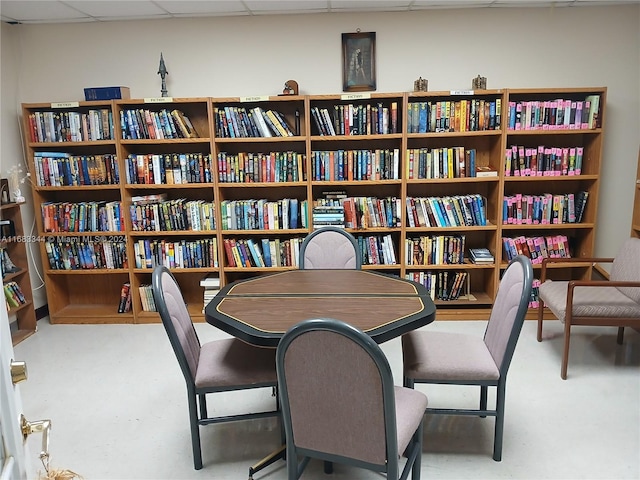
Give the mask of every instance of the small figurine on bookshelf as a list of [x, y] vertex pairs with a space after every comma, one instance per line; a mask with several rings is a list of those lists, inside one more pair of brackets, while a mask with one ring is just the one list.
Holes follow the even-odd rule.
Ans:
[[161, 97], [168, 97], [168, 93], [166, 85], [166, 75], [168, 75], [168, 71], [167, 71], [163, 57], [162, 52], [161, 53], [160, 60], [159, 69], [157, 73], [161, 76]]
[[285, 82], [283, 91], [281, 95], [297, 95], [299, 94], [299, 90], [298, 83], [294, 80], [289, 80]]
[[428, 90], [428, 80], [421, 77], [418, 78], [420, 79], [415, 80], [414, 83], [414, 91], [417, 92], [427, 92]]
[[472, 89], [475, 90], [486, 90], [487, 86], [487, 78], [479, 75], [473, 79], [472, 80]]

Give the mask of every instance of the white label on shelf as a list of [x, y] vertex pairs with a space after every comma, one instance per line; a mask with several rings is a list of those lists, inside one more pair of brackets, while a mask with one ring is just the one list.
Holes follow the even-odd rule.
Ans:
[[59, 103], [51, 103], [51, 108], [75, 108], [79, 107], [79, 102], [63, 102]]
[[173, 97], [151, 97], [149, 98], [144, 98], [144, 102], [147, 103], [169, 103], [173, 102]]
[[269, 101], [270, 97], [267, 95], [264, 95], [260, 96], [252, 96], [240, 97], [240, 102], [254, 102]]
[[451, 90], [450, 93], [452, 95], [474, 95], [474, 90]]
[[350, 94], [345, 94], [341, 95], [341, 100], [353, 100], [366, 99], [370, 99], [372, 94], [368, 93], [352, 93]]

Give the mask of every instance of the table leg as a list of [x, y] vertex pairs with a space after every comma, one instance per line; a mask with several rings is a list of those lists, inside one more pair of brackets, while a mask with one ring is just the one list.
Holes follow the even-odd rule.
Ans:
[[272, 464], [276, 461], [280, 459], [284, 459], [286, 452], [286, 445], [283, 445], [282, 447], [265, 457], [249, 468], [249, 480], [253, 480], [253, 474], [259, 471]]

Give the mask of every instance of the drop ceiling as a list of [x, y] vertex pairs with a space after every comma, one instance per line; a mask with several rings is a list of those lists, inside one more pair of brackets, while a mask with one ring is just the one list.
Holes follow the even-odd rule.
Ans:
[[56, 1], [52, 0], [41, 1], [31, 0], [0, 0], [0, 21], [16, 24], [40, 24], [155, 19], [203, 17], [201, 16], [243, 16], [330, 13], [386, 12], [411, 11], [431, 9], [456, 8], [535, 7], [545, 8], [554, 7], [578, 7], [640, 4], [640, 0], [570, 0], [558, 1], [536, 0], [376, 0], [372, 1], [354, 0], [332, 0], [328, 1], [314, 0], [216, 0], [212, 1], [174, 0], [169, 1], [155, 0]]

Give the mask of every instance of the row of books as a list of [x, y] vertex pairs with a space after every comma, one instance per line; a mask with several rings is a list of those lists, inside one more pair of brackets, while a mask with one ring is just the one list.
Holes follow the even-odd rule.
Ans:
[[38, 186], [71, 186], [94, 185], [116, 185], [120, 183], [119, 165], [116, 155], [111, 154], [97, 155], [73, 155], [61, 152], [34, 152], [34, 164], [36, 175], [35, 181]]
[[312, 210], [312, 224], [314, 229], [321, 228], [327, 226], [334, 226], [340, 228], [345, 228], [345, 222], [344, 207], [340, 205], [327, 205], [325, 206], [314, 206]]
[[407, 161], [407, 179], [416, 179], [455, 178], [490, 176], [497, 176], [497, 171], [493, 170], [487, 170], [489, 173], [479, 169], [476, 163], [476, 149], [466, 149], [462, 145], [457, 147], [429, 148], [424, 147], [422, 148], [408, 149], [406, 157]]
[[137, 109], [125, 109], [120, 111], [120, 122], [123, 140], [150, 139], [159, 139], [199, 138], [199, 135], [189, 119], [184, 113], [176, 109], [171, 110], [165, 109], [156, 111], [141, 108]]
[[106, 269], [113, 269], [128, 268], [128, 263], [126, 249], [126, 243], [123, 241], [71, 241], [55, 238], [45, 240], [45, 247], [49, 261], [49, 265], [52, 270]]
[[215, 237], [192, 240], [146, 239], [139, 239], [134, 242], [135, 267], [152, 269], [159, 265], [163, 265], [169, 268], [194, 268], [219, 267], [218, 260], [217, 241]]
[[409, 227], [449, 227], [472, 226], [487, 226], [486, 211], [486, 199], [479, 194], [470, 194], [439, 197], [407, 197], [406, 202], [407, 219]]
[[324, 151], [313, 151], [311, 155], [311, 178], [316, 181], [339, 181], [382, 180], [399, 179], [400, 157], [400, 150], [396, 149], [372, 149]]
[[115, 139], [112, 111], [108, 109], [90, 109], [86, 112], [62, 111], [40, 111], [30, 114], [28, 119], [30, 138], [30, 142], [75, 142], [88, 141], [111, 140]]
[[[299, 125], [296, 125], [296, 132], [290, 127], [285, 118], [284, 114], [276, 110], [270, 109], [266, 110], [258, 106], [256, 107], [247, 109], [243, 107], [233, 106], [215, 107], [214, 112], [216, 132], [217, 136], [223, 138], [279, 137], [290, 137], [295, 135], [299, 135]], [[299, 123], [299, 113], [296, 111], [296, 123]]]
[[250, 238], [246, 239], [238, 239], [228, 238], [224, 239], [224, 243], [227, 265], [230, 267], [249, 268], [254, 267], [299, 267], [299, 250], [304, 238], [300, 237], [291, 237], [293, 238], [283, 239], [278, 238], [272, 239], [265, 238], [259, 239]]
[[145, 196], [133, 197], [130, 212], [133, 231], [211, 231], [216, 229], [215, 212], [215, 203], [202, 200], [188, 200], [184, 198], [167, 200], [166, 194]]
[[498, 98], [494, 100], [478, 98], [453, 101], [433, 101], [411, 102], [408, 108], [407, 133], [458, 132], [496, 130], [501, 129], [501, 110], [502, 100]]
[[143, 311], [148, 312], [157, 312], [157, 309], [153, 295], [153, 291], [152, 286], [147, 284], [139, 285], [139, 293], [141, 301]]
[[222, 230], [275, 230], [307, 228], [307, 200], [300, 200], [296, 198], [285, 198], [275, 201], [269, 201], [265, 199], [231, 200], [222, 200], [221, 205]]
[[215, 296], [219, 292], [220, 286], [220, 281], [219, 277], [215, 274], [209, 274], [200, 280], [200, 286], [204, 288], [203, 303], [203, 308], [202, 313], [205, 313], [205, 308]]
[[584, 147], [548, 147], [544, 146], [532, 147], [527, 147], [520, 145], [512, 145], [505, 150], [505, 176], [567, 176], [580, 175], [582, 170]]
[[466, 239], [465, 235], [425, 235], [418, 237], [413, 237], [405, 239], [405, 265], [437, 265], [460, 264], [464, 263], [465, 255], [464, 256]]
[[468, 272], [464, 271], [448, 271], [444, 271], [432, 272], [428, 271], [412, 272], [406, 274], [405, 278], [412, 280], [425, 286], [432, 299], [447, 301], [458, 300], [462, 294], [463, 297], [469, 293], [468, 278]]
[[532, 288], [529, 302], [528, 304], [528, 308], [535, 309], [539, 308], [539, 288], [541, 283], [539, 279], [534, 278], [532, 282]]
[[580, 191], [576, 193], [556, 194], [547, 193], [540, 195], [517, 194], [505, 196], [503, 200], [503, 224], [554, 224], [577, 223], [582, 222], [589, 193], [588, 191]]
[[380, 101], [376, 103], [341, 104], [325, 107], [311, 106], [311, 114], [316, 128], [315, 133], [321, 136], [352, 135], [374, 135], [398, 133], [398, 102], [391, 102], [386, 105]]
[[90, 201], [77, 203], [67, 202], [45, 202], [41, 204], [41, 212], [44, 232], [116, 232], [125, 230], [123, 213], [120, 201]]
[[548, 236], [535, 236], [533, 237], [519, 236], [512, 238], [503, 236], [502, 241], [506, 260], [508, 261], [521, 254], [529, 257], [534, 264], [542, 263], [544, 258], [571, 258], [568, 236], [564, 235], [550, 235]]
[[132, 301], [131, 286], [130, 282], [124, 282], [121, 288], [120, 298], [118, 306], [118, 313], [126, 313], [131, 311], [132, 305]]
[[599, 128], [599, 119], [600, 95], [589, 95], [583, 100], [565, 99], [561, 98], [549, 101], [509, 101], [509, 130], [539, 130], [590, 129]]
[[401, 226], [402, 210], [401, 198], [395, 197], [386, 197], [382, 198], [361, 196], [363, 197], [347, 197], [341, 201], [345, 212], [345, 226], [348, 228], [363, 229], [380, 227], [389, 228], [397, 228]]
[[263, 182], [267, 183], [294, 182], [306, 180], [306, 154], [294, 151], [274, 151], [267, 153], [241, 152], [236, 154], [225, 152], [218, 152], [218, 171], [220, 183], [248, 183]]
[[174, 153], [172, 154], [130, 154], [125, 160], [126, 180], [128, 184], [176, 184], [213, 183], [213, 168], [210, 154], [196, 153]]
[[386, 235], [355, 236], [356, 238], [361, 256], [361, 265], [397, 265], [397, 257], [391, 234]]
[[3, 288], [6, 302], [10, 308], [15, 308], [20, 306], [26, 304], [26, 299], [19, 285], [14, 281], [10, 281], [3, 284]]

